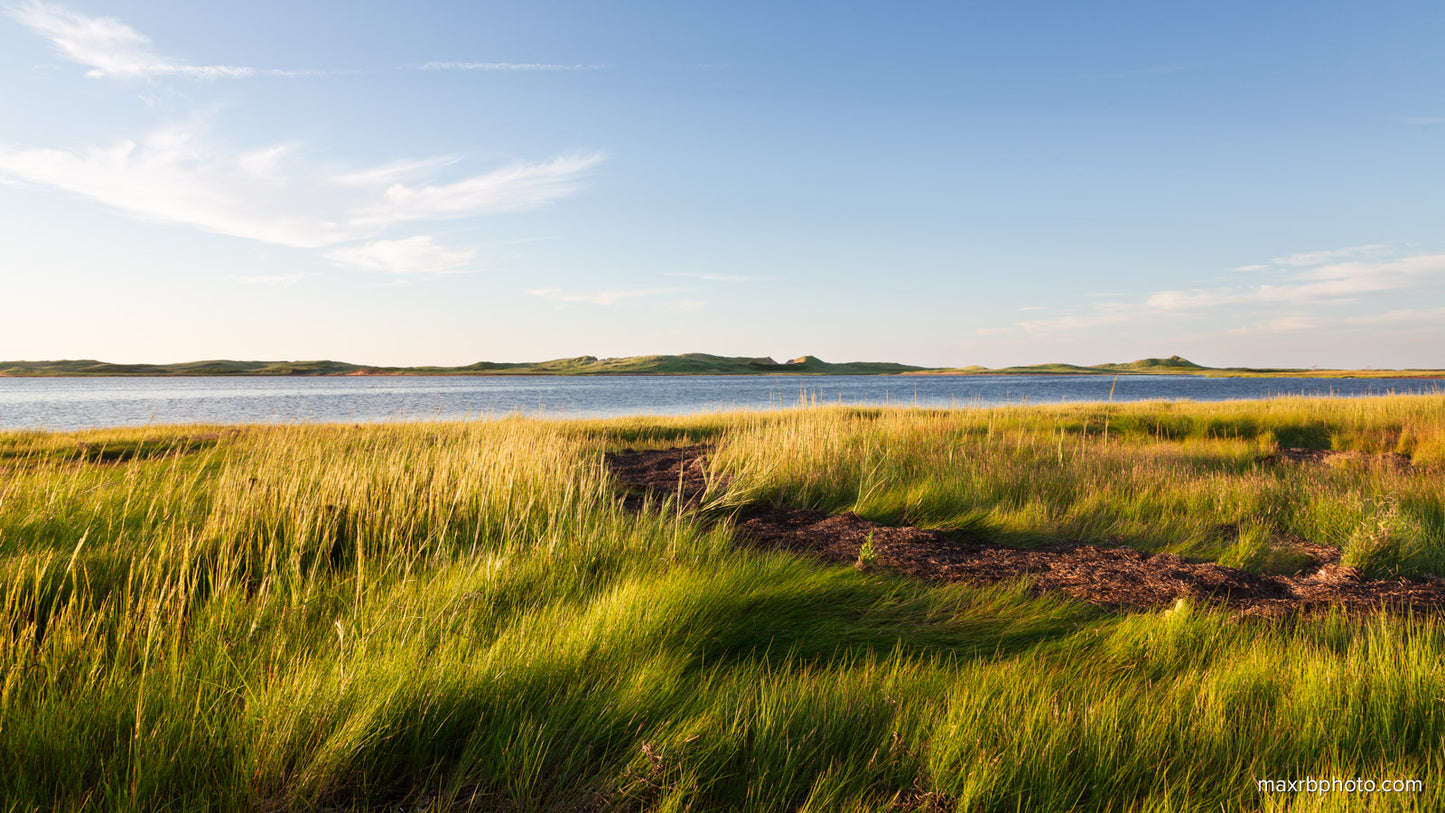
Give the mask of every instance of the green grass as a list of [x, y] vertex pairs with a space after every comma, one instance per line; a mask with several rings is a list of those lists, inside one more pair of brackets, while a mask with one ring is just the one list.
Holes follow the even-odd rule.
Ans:
[[[986, 589], [937, 585], [734, 547], [726, 519], [731, 508], [771, 499], [943, 527], [1015, 543], [1071, 535], [1279, 569], [1288, 535], [1335, 542], [1376, 572], [1421, 573], [1441, 561], [1445, 398], [1395, 398], [938, 411], [819, 409], [607, 421], [125, 429], [78, 433], [0, 432], [0, 797], [6, 809], [888, 810], [950, 803], [958, 809], [1269, 810], [1440, 809], [1445, 729], [1445, 625], [1431, 618], [1325, 616], [1280, 623], [1244, 620], [1185, 604], [1164, 612], [1122, 614], [1031, 596], [1023, 583]], [[705, 517], [622, 511], [601, 462], [607, 448], [715, 442], [716, 489]], [[1258, 793], [1254, 781], [1308, 776], [1425, 779], [1424, 793], [1356, 797]], [[1415, 456], [1408, 472], [1363, 462], [1321, 468], [1273, 467], [1260, 461], [1283, 442]]]
[[[976, 410], [811, 410], [786, 420], [755, 416], [718, 451], [718, 467], [734, 479], [723, 503], [783, 501], [831, 512], [851, 511], [878, 522], [945, 528], [1022, 546], [1054, 539], [1117, 544], [1236, 564], [1272, 562], [1275, 570], [1290, 571], [1293, 542], [1301, 540], [1340, 548], [1346, 560], [1375, 577], [1445, 575], [1445, 496], [1441, 487], [1445, 456], [1445, 400], [1435, 395], [1368, 399], [1284, 399], [1208, 404], [1155, 403]], [[1277, 446], [1361, 452], [1323, 467], [1270, 464], [1268, 458]], [[1403, 469], [1374, 454], [1409, 454], [1415, 465]]]

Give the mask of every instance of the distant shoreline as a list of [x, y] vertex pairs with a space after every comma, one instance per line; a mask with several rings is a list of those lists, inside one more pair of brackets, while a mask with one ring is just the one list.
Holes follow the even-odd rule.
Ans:
[[407, 376], [522, 377], [555, 376], [584, 377], [648, 376], [653, 377], [698, 376], [854, 375], [879, 376], [1092, 376], [1181, 375], [1217, 377], [1364, 378], [1445, 379], [1445, 369], [1323, 369], [1206, 367], [1177, 356], [1086, 366], [1058, 363], [990, 369], [983, 367], [930, 368], [889, 362], [829, 363], [810, 355], [780, 363], [769, 357], [730, 357], [694, 353], [690, 354], [607, 358], [587, 356], [538, 362], [483, 362], [457, 367], [388, 367], [333, 361], [257, 361], [213, 360], [168, 364], [117, 364], [94, 360], [18, 361], [0, 362], [0, 378], [162, 377], [403, 377]]

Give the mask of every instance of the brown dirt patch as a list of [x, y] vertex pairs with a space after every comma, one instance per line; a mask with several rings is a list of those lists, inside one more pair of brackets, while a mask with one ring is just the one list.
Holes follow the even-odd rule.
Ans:
[[1329, 466], [1350, 465], [1379, 465], [1387, 468], [1406, 469], [1411, 467], [1412, 461], [1408, 456], [1397, 453], [1368, 454], [1360, 452], [1286, 447], [1281, 447], [1263, 460], [1267, 463], [1305, 465], [1325, 465]]
[[1182, 598], [1223, 605], [1247, 615], [1279, 616], [1338, 607], [1349, 610], [1394, 609], [1445, 609], [1445, 582], [1365, 581], [1355, 569], [1328, 563], [1308, 576], [1268, 576], [1210, 563], [1192, 562], [1174, 554], [1149, 554], [1128, 548], [1062, 543], [1028, 550], [954, 539], [945, 533], [917, 528], [879, 525], [850, 513], [830, 516], [817, 511], [773, 507], [739, 524], [738, 535], [752, 545], [798, 552], [841, 564], [858, 564], [861, 545], [870, 538], [875, 558], [867, 567], [933, 580], [993, 584], [1028, 577], [1037, 593], [1059, 594], [1105, 607], [1124, 609], [1166, 608]]
[[605, 461], [609, 470], [629, 490], [624, 499], [628, 509], [639, 510], [648, 498], [658, 501], [668, 498], [681, 499], [684, 508], [696, 508], [708, 487], [708, 475], [706, 457], [711, 448], [708, 444], [696, 444], [690, 446], [651, 450], [625, 450], [606, 454]]
[[[1206, 562], [1192, 562], [1174, 554], [1148, 554], [1133, 549], [1062, 542], [1037, 548], [1023, 549], [958, 539], [938, 530], [881, 525], [851, 514], [831, 515], [812, 510], [773, 506], [754, 513], [736, 526], [740, 542], [757, 548], [786, 550], [864, 569], [876, 569], [923, 579], [986, 585], [1028, 578], [1035, 593], [1063, 595], [1113, 609], [1156, 609], [1170, 606], [1182, 598], [1227, 606], [1241, 614], [1274, 617], [1338, 608], [1348, 610], [1438, 611], [1445, 608], [1445, 581], [1365, 580], [1356, 569], [1334, 564], [1333, 549], [1307, 544], [1324, 564], [1306, 576], [1268, 576]], [[621, 484], [632, 490], [627, 505], [639, 509], [648, 493], [657, 498], [682, 494], [685, 506], [696, 506], [706, 487], [705, 468], [706, 444], [673, 449], [620, 452], [606, 456], [608, 465]], [[866, 564], [858, 561], [864, 543], [871, 543], [874, 558]]]

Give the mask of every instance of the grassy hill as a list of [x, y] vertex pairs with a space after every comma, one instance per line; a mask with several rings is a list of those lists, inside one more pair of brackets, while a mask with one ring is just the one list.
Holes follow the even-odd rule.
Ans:
[[1167, 358], [1147, 358], [1125, 363], [1109, 363], [1087, 366], [1064, 363], [1051, 363], [991, 369], [977, 366], [939, 370], [951, 374], [1034, 374], [1063, 375], [1071, 374], [1088, 375], [1119, 374], [1203, 374], [1214, 370], [1175, 355]]
[[171, 364], [114, 364], [96, 360], [0, 361], [0, 376], [27, 377], [130, 376], [323, 376], [346, 375], [571, 375], [747, 375], [770, 374], [851, 375], [933, 374], [938, 375], [1189, 375], [1250, 377], [1280, 375], [1315, 377], [1445, 377], [1442, 370], [1312, 370], [1283, 368], [1207, 367], [1178, 356], [1084, 366], [1061, 362], [990, 369], [986, 367], [928, 368], [889, 362], [861, 362], [829, 363], [809, 354], [781, 363], [770, 357], [731, 357], [700, 353], [609, 358], [585, 356], [536, 362], [478, 362], [463, 366], [384, 367], [333, 361], [257, 361], [211, 360]]
[[1203, 371], [1207, 368], [1176, 355], [1166, 359], [1156, 358], [1149, 358], [1138, 360], [1125, 364], [1108, 364], [1098, 365], [1099, 368], [1117, 370], [1121, 372], [1165, 372], [1172, 373], [1195, 372]]
[[863, 362], [829, 363], [810, 355], [780, 363], [769, 357], [729, 357], [700, 353], [657, 355], [617, 358], [577, 357], [530, 363], [479, 362], [461, 367], [379, 367], [332, 361], [244, 361], [216, 360], [169, 364], [115, 364], [94, 360], [26, 361], [0, 362], [0, 376], [234, 376], [409, 375], [650, 375], [842, 374], [857, 375], [892, 374], [921, 371], [927, 368], [900, 364]]
[[14, 361], [0, 362], [0, 375], [19, 376], [105, 376], [128, 375], [222, 376], [227, 375], [329, 375], [346, 374], [365, 369], [360, 365], [331, 361], [256, 361], [210, 360], [170, 364], [117, 364], [88, 359], [83, 360], [35, 361]]
[[1195, 375], [1215, 377], [1248, 377], [1287, 376], [1325, 378], [1371, 378], [1375, 377], [1434, 378], [1445, 377], [1445, 371], [1429, 369], [1382, 370], [1320, 369], [1289, 368], [1206, 367], [1174, 354], [1167, 358], [1147, 358], [1125, 363], [1108, 363], [1086, 366], [1063, 363], [1051, 363], [990, 369], [979, 366], [931, 369], [918, 372], [926, 374], [967, 375]]

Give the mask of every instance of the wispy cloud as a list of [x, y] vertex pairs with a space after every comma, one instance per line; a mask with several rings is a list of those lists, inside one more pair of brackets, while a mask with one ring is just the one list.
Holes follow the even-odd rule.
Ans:
[[287, 178], [278, 174], [287, 149], [279, 145], [251, 151], [224, 151], [208, 143], [194, 126], [175, 126], [158, 129], [139, 140], [79, 150], [0, 147], [0, 178], [28, 182], [72, 193], [147, 220], [187, 225], [207, 231], [293, 247], [318, 247], [364, 236], [346, 225], [344, 211], [337, 211], [335, 201], [319, 205], [316, 179]]
[[1406, 124], [1421, 126], [1425, 126], [1445, 124], [1445, 116], [1409, 116], [1405, 117], [1398, 117], [1397, 120]]
[[288, 75], [296, 72], [265, 70], [244, 66], [222, 65], [196, 65], [159, 54], [152, 49], [150, 39], [116, 18], [87, 16], [60, 5], [31, 2], [7, 8], [6, 13], [20, 23], [48, 40], [63, 57], [89, 68], [86, 76], [134, 78], [176, 76], [198, 79], [243, 78], [259, 74]]
[[1373, 246], [1296, 255], [1286, 258], [1294, 265], [1304, 265], [1302, 258], [1313, 257], [1317, 265], [1295, 271], [1289, 280], [1276, 284], [1153, 292], [1143, 304], [1150, 309], [1171, 312], [1194, 311], [1225, 306], [1255, 304], [1305, 304], [1323, 301], [1348, 300], [1366, 294], [1412, 288], [1426, 280], [1445, 277], [1445, 254], [1428, 254], [1387, 260], [1359, 261], [1319, 264], [1323, 260], [1384, 247]]
[[[86, 75], [91, 77], [138, 78], [173, 77], [208, 80], [262, 76], [295, 77], [356, 74], [355, 70], [296, 70], [220, 64], [200, 65], [158, 53], [147, 36], [115, 17], [86, 15], [62, 5], [32, 0], [26, 3], [5, 8], [6, 14], [50, 42], [62, 57], [88, 68]], [[479, 61], [432, 61], [420, 65], [418, 69], [430, 71], [542, 72], [602, 70], [603, 65], [525, 62]], [[402, 70], [417, 69], [411, 65]]]
[[[387, 233], [405, 224], [533, 210], [576, 193], [585, 174], [604, 159], [599, 152], [575, 152], [539, 161], [517, 161], [477, 175], [455, 172], [461, 158], [450, 156], [413, 158], [342, 170], [308, 164], [301, 144], [284, 142], [239, 149], [217, 140], [203, 120], [164, 125], [137, 138], [77, 149], [0, 144], [0, 183], [29, 184], [68, 193], [140, 219], [289, 247], [326, 250], [323, 256], [338, 264], [396, 274], [454, 273], [476, 269], [476, 251], [440, 246], [427, 234], [396, 237]], [[32, 0], [7, 6], [0, 0], [0, 12], [49, 41], [61, 57], [84, 66], [90, 77], [219, 79], [334, 72], [273, 70], [234, 65], [199, 65], [157, 52], [148, 37], [115, 17], [85, 15], [62, 5]], [[530, 63], [428, 63], [428, 70], [581, 70], [601, 66]], [[233, 277], [241, 284], [267, 285], [294, 284], [299, 276]]]
[[[1086, 311], [1055, 318], [1022, 322], [1019, 326], [1030, 334], [1055, 333], [1134, 323], [1172, 321], [1191, 316], [1215, 318], [1222, 309], [1234, 310], [1232, 317], [1247, 316], [1260, 310], [1286, 308], [1300, 312], [1284, 316], [1275, 316], [1234, 332], [1273, 332], [1315, 329], [1328, 322], [1367, 324], [1372, 322], [1350, 321], [1355, 317], [1323, 317], [1324, 309], [1361, 302], [1372, 296], [1416, 290], [1423, 291], [1445, 285], [1445, 254], [1423, 254], [1389, 257], [1386, 246], [1372, 245], [1288, 255], [1272, 262], [1287, 269], [1278, 283], [1155, 291], [1138, 300], [1103, 301]], [[1371, 257], [1336, 262], [1347, 257]]]
[[477, 270], [475, 266], [475, 252], [470, 250], [450, 249], [437, 244], [429, 235], [419, 235], [397, 240], [379, 240], [356, 246], [342, 247], [326, 252], [324, 256], [335, 262], [368, 270], [400, 274], [435, 274], [458, 273]]
[[384, 187], [411, 178], [435, 172], [458, 162], [458, 158], [445, 156], [416, 160], [402, 160], [390, 162], [376, 167], [334, 175], [332, 183], [343, 186], [374, 187]]
[[528, 294], [552, 301], [567, 303], [586, 303], [604, 306], [611, 306], [623, 300], [671, 294], [678, 292], [671, 288], [656, 288], [621, 290], [612, 290], [596, 292], [568, 292], [554, 288], [528, 290]]
[[421, 65], [421, 70], [485, 71], [498, 72], [542, 71], [585, 71], [600, 70], [605, 66], [590, 64], [526, 63], [502, 62], [432, 61]]
[[1329, 330], [1336, 331], [1353, 328], [1388, 328], [1395, 327], [1418, 331], [1423, 327], [1432, 327], [1438, 330], [1445, 329], [1445, 307], [1423, 309], [1409, 308], [1331, 318], [1306, 316], [1288, 316], [1271, 319], [1232, 330], [1228, 333], [1239, 335], [1273, 334], [1313, 330]]
[[539, 162], [517, 162], [487, 173], [449, 182], [435, 182], [425, 176], [451, 163], [449, 158], [387, 164], [343, 173], [310, 171], [294, 168], [295, 145], [281, 144], [246, 150], [232, 150], [213, 142], [206, 127], [189, 124], [161, 128], [139, 140], [79, 150], [0, 147], [0, 180], [27, 182], [75, 194], [140, 218], [285, 246], [315, 248], [378, 237], [389, 226], [412, 221], [447, 219], [535, 209], [576, 192], [582, 175], [601, 160], [599, 153], [569, 155]]
[[489, 173], [447, 184], [426, 184], [410, 185], [398, 182], [386, 186], [381, 198], [358, 213], [353, 222], [362, 227], [379, 227], [412, 220], [465, 217], [485, 213], [536, 209], [554, 200], [571, 195], [577, 190], [582, 176], [602, 160], [602, 154], [594, 152], [563, 155], [544, 162], [516, 162]]
[[1330, 250], [1303, 252], [1297, 253], [1274, 259], [1270, 261], [1272, 265], [1296, 267], [1313, 266], [1341, 260], [1377, 255], [1388, 250], [1388, 246], [1377, 244], [1371, 244]]

